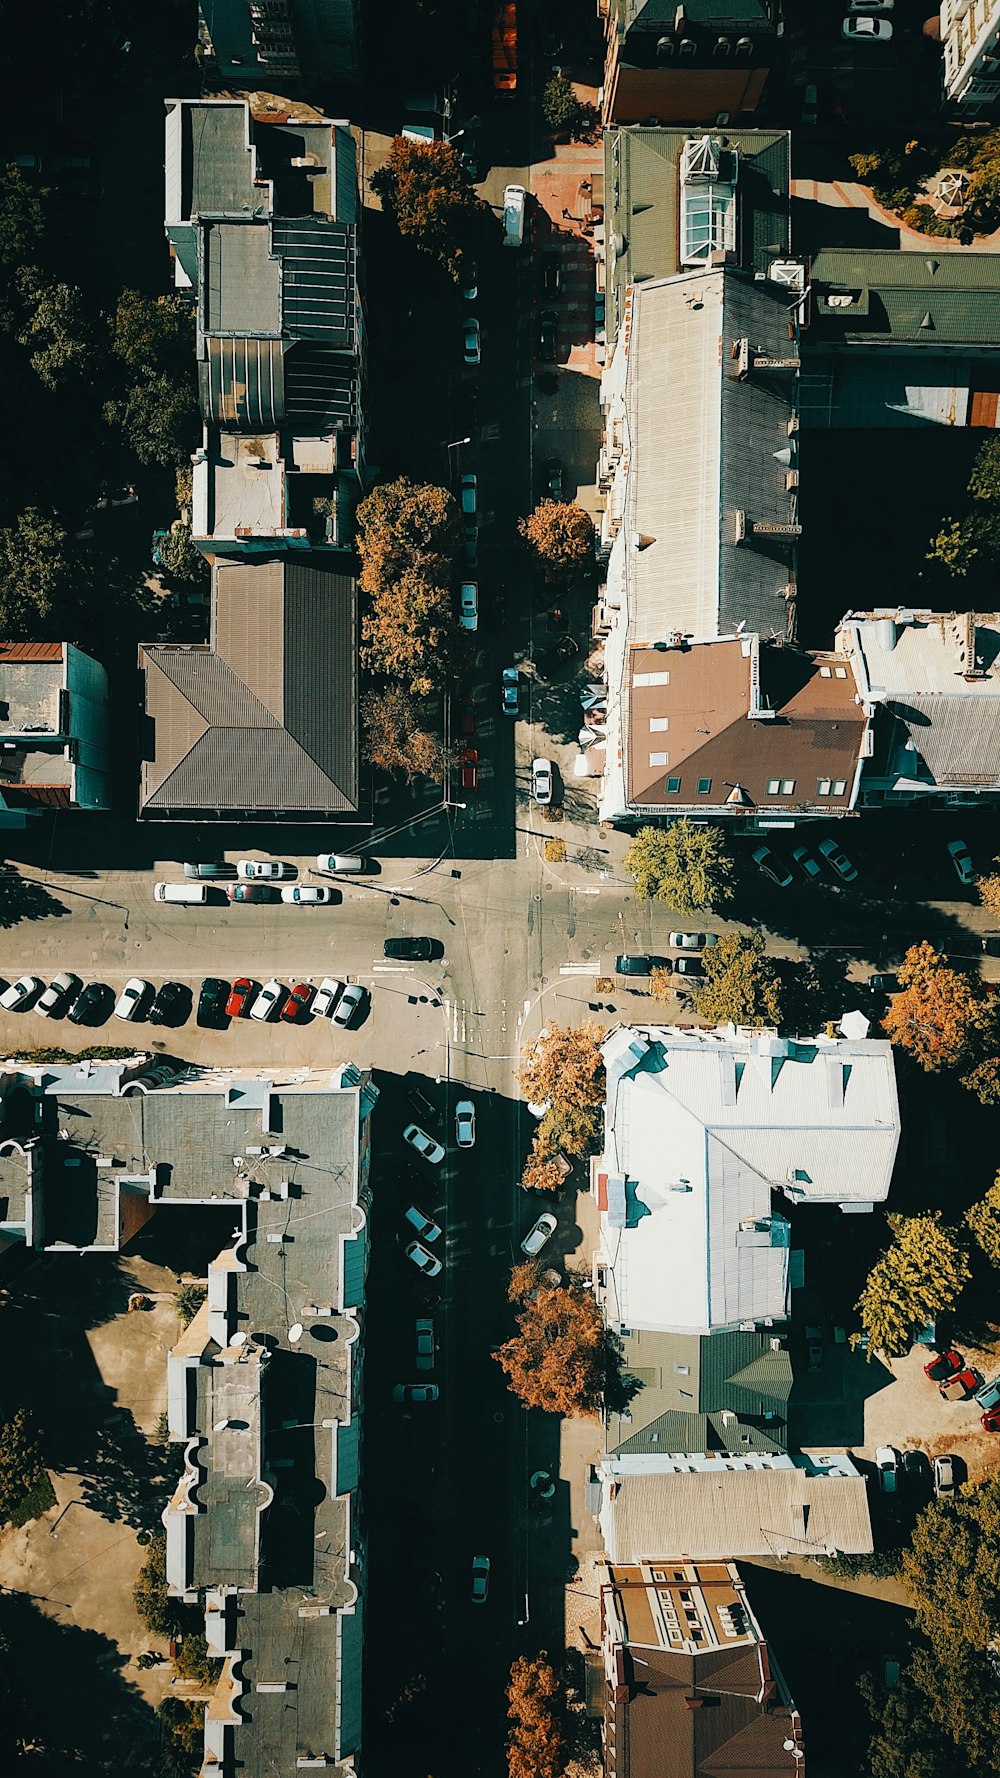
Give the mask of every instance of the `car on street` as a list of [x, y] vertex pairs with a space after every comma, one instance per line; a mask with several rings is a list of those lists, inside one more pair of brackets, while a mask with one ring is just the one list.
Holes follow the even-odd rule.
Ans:
[[245, 1016], [249, 1013], [256, 993], [256, 984], [251, 978], [237, 978], [233, 983], [228, 995], [225, 1007], [226, 1014], [231, 1018]]
[[445, 1151], [443, 1146], [415, 1123], [411, 1123], [403, 1130], [403, 1140], [408, 1144], [430, 1164], [437, 1165], [445, 1158]]
[[156, 994], [148, 1013], [150, 1024], [172, 1024], [178, 1020], [178, 1015], [182, 1009], [190, 1010], [190, 992], [181, 982], [169, 981], [162, 985]]
[[821, 877], [821, 868], [806, 846], [801, 845], [794, 848], [791, 855], [793, 860], [809, 881]]
[[405, 1256], [427, 1277], [434, 1277], [440, 1274], [442, 1267], [442, 1261], [417, 1241], [413, 1241], [405, 1248]]
[[783, 888], [788, 886], [793, 882], [792, 874], [780, 858], [765, 844], [753, 850], [752, 860], [760, 871], [778, 886]]
[[112, 989], [105, 983], [91, 983], [84, 987], [74, 1001], [68, 1015], [69, 1021], [78, 1024], [93, 1024], [103, 1020], [107, 1016], [114, 998]]
[[1000, 1405], [1000, 1376], [980, 1385], [975, 1391], [975, 1399], [982, 1410], [990, 1410]]
[[559, 502], [563, 500], [564, 474], [562, 462], [555, 458], [551, 458], [546, 461], [545, 468], [545, 485], [548, 496], [554, 501]]
[[326, 1017], [331, 1015], [347, 984], [338, 978], [323, 977], [313, 1000], [312, 1011], [315, 1017]]
[[473, 736], [476, 731], [476, 701], [470, 694], [462, 698], [459, 705], [459, 722], [461, 733], [467, 736]]
[[209, 977], [204, 979], [199, 992], [196, 1018], [198, 1026], [209, 1027], [219, 1027], [226, 1017], [226, 1008], [231, 986], [227, 979]]
[[334, 902], [335, 892], [331, 887], [323, 885], [296, 885], [283, 887], [279, 894], [282, 903], [301, 905], [326, 905]]
[[361, 984], [354, 982], [346, 985], [333, 1011], [332, 1022], [337, 1025], [346, 1029], [353, 1023], [368, 999], [369, 990]]
[[298, 874], [296, 866], [278, 860], [268, 859], [244, 859], [237, 861], [236, 874], [242, 880], [294, 881]]
[[705, 974], [702, 956], [683, 955], [674, 960], [673, 967], [676, 974], [702, 980]]
[[934, 1382], [943, 1382], [963, 1370], [965, 1361], [961, 1354], [956, 1349], [950, 1349], [934, 1356], [924, 1367], [924, 1375]]
[[853, 882], [858, 877], [858, 871], [849, 858], [838, 846], [837, 842], [832, 838], [826, 838], [819, 843], [818, 850], [834, 872], [846, 883]]
[[455, 1124], [457, 1145], [462, 1148], [472, 1148], [475, 1143], [475, 1110], [472, 1101], [463, 1098], [455, 1106]]
[[465, 364], [471, 366], [478, 366], [481, 361], [481, 341], [479, 320], [475, 317], [466, 317], [463, 326], [463, 351]]
[[462, 789], [468, 791], [474, 791], [478, 790], [479, 764], [479, 755], [477, 749], [469, 747], [464, 749], [460, 756], [460, 776]]
[[867, 14], [852, 14], [844, 19], [842, 25], [842, 35], [847, 41], [865, 43], [883, 43], [891, 40], [893, 32], [892, 23], [887, 19]]
[[422, 1241], [433, 1244], [441, 1235], [441, 1226], [415, 1204], [410, 1204], [404, 1213], [404, 1219], [415, 1231]]
[[478, 296], [478, 271], [477, 262], [474, 257], [462, 254], [460, 270], [460, 292], [463, 302], [474, 302]]
[[669, 936], [669, 944], [671, 948], [687, 951], [700, 951], [718, 944], [718, 935], [713, 933], [671, 932]]
[[459, 601], [459, 615], [460, 627], [473, 633], [478, 627], [478, 582], [470, 580], [461, 582]]
[[38, 978], [32, 975], [26, 975], [19, 978], [0, 993], [0, 1008], [9, 1011], [24, 1011], [44, 989], [44, 983]]
[[468, 517], [474, 517], [478, 509], [478, 486], [476, 473], [468, 472], [461, 476], [460, 491], [460, 502], [461, 512]]
[[546, 297], [554, 297], [559, 294], [561, 286], [561, 268], [558, 256], [553, 253], [542, 258], [542, 284], [543, 292]]
[[44, 990], [35, 1004], [34, 1010], [43, 1016], [53, 1018], [65, 1016], [69, 1005], [82, 986], [81, 978], [72, 972], [64, 971], [56, 975]]
[[650, 976], [652, 969], [652, 958], [645, 954], [626, 953], [616, 956], [615, 968], [616, 973], [624, 976], [645, 977]]
[[816, 1373], [822, 1370], [824, 1358], [822, 1342], [818, 1340], [811, 1340], [808, 1344], [807, 1351], [809, 1372]]
[[142, 978], [129, 978], [119, 996], [114, 1007], [114, 1016], [123, 1020], [133, 1020], [139, 1017], [153, 997], [154, 991], [151, 983]]
[[935, 1495], [939, 1497], [954, 1493], [957, 1487], [957, 1483], [954, 1460], [950, 1455], [935, 1456], [933, 1463], [933, 1485]]
[[868, 976], [866, 986], [873, 995], [889, 996], [899, 991], [898, 977], [894, 972], [880, 971], [875, 971]]
[[478, 565], [478, 544], [479, 530], [477, 524], [466, 524], [463, 528], [461, 561], [465, 568], [475, 570]]
[[272, 978], [261, 987], [250, 1008], [250, 1017], [256, 1020], [265, 1021], [277, 1016], [287, 996], [287, 989], [277, 979]]
[[981, 1381], [980, 1375], [974, 1369], [966, 1368], [939, 1385], [939, 1393], [946, 1401], [960, 1401], [969, 1399], [975, 1392]]
[[189, 879], [200, 880], [228, 880], [234, 878], [237, 873], [235, 864], [224, 862], [205, 862], [201, 863], [185, 862], [183, 866], [184, 876]]
[[393, 1389], [393, 1401], [398, 1404], [425, 1404], [438, 1402], [439, 1390], [437, 1385], [433, 1383], [422, 1384], [397, 1384]]
[[875, 1463], [877, 1467], [880, 1487], [885, 1494], [897, 1491], [899, 1468], [899, 1454], [894, 1447], [886, 1445], [877, 1448], [875, 1452]]
[[365, 870], [365, 860], [363, 856], [346, 854], [342, 855], [322, 853], [316, 856], [316, 868], [339, 874], [356, 874]]
[[426, 1318], [416, 1319], [415, 1325], [416, 1347], [415, 1359], [416, 1369], [423, 1371], [433, 1369], [436, 1351], [433, 1320]]
[[478, 1555], [473, 1558], [472, 1565], [472, 1580], [471, 1599], [474, 1604], [485, 1604], [488, 1595], [491, 1565], [490, 1558], [483, 1555]]
[[520, 673], [515, 667], [504, 668], [501, 677], [502, 707], [503, 714], [514, 717], [519, 716], [520, 702]]
[[558, 1226], [556, 1215], [550, 1212], [545, 1212], [536, 1221], [520, 1244], [521, 1250], [527, 1257], [534, 1258], [541, 1252]]
[[558, 316], [556, 311], [551, 309], [542, 310], [539, 320], [538, 343], [538, 355], [542, 360], [553, 361], [557, 354], [558, 326]]
[[539, 756], [533, 760], [531, 768], [531, 788], [533, 800], [540, 806], [549, 806], [553, 801], [553, 769], [551, 760]]
[[313, 988], [311, 984], [300, 982], [292, 986], [280, 1010], [280, 1018], [289, 1022], [300, 1022], [309, 1011], [313, 997]]
[[966, 887], [976, 882], [976, 872], [970, 854], [963, 840], [954, 840], [948, 844], [947, 849], [948, 855], [960, 881]]
[[271, 883], [249, 882], [229, 883], [226, 888], [226, 894], [229, 901], [236, 904], [256, 904], [271, 903], [277, 900], [280, 895], [277, 886]]
[[412, 961], [430, 961], [434, 953], [434, 941], [424, 936], [388, 938], [383, 942], [383, 954], [385, 958]]

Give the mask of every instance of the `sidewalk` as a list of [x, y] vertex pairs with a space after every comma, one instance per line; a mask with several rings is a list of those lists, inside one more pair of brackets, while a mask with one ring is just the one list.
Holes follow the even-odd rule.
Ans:
[[[570, 1486], [571, 1554], [578, 1564], [576, 1575], [565, 1588], [565, 1646], [583, 1651], [600, 1644], [600, 1607], [594, 1575], [594, 1560], [604, 1554], [600, 1526], [586, 1505], [585, 1492], [591, 1469], [599, 1460], [604, 1448], [603, 1423], [583, 1418], [563, 1420], [561, 1427], [560, 1476]], [[578, 1192], [575, 1215], [582, 1234], [576, 1250], [565, 1258], [574, 1268], [590, 1275], [593, 1256], [599, 1240], [599, 1212], [589, 1190]]]
[[979, 236], [967, 247], [953, 238], [926, 235], [905, 227], [897, 216], [880, 205], [869, 188], [852, 181], [820, 181], [804, 178], [792, 178], [790, 187], [792, 198], [836, 208], [849, 208], [865, 210], [873, 221], [896, 233], [898, 247], [903, 251], [928, 252], [989, 252], [1000, 251], [1000, 229], [991, 234]]

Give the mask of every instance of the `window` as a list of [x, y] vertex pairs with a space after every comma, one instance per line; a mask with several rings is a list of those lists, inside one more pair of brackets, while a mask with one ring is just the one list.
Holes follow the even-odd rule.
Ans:
[[668, 793], [675, 794], [679, 792], [681, 787], [681, 777], [671, 777], [667, 779], [666, 789]]
[[817, 794], [821, 796], [830, 796], [832, 787], [832, 780], [829, 778], [820, 778], [817, 782]]
[[690, 1375], [690, 1366], [685, 1364], [680, 1364], [678, 1363], [674, 1365], [675, 1374], [686, 1376]]
[[781, 795], [788, 796], [794, 795], [796, 784], [796, 779], [785, 779], [781, 781]]
[[649, 763], [650, 767], [665, 767], [668, 763], [668, 755], [664, 752], [651, 752], [649, 755]]
[[710, 793], [712, 788], [712, 779], [710, 778], [702, 778], [698, 780], [698, 795], [706, 795]]
[[767, 781], [767, 796], [775, 796], [779, 794], [781, 780], [774, 778]]
[[820, 676], [828, 679], [832, 677], [832, 671], [830, 667], [825, 665], [820, 667]]
[[669, 727], [669, 719], [666, 717], [653, 717], [649, 719], [649, 728], [650, 732], [666, 732]]
[[832, 786], [832, 792], [834, 796], [841, 796], [845, 794], [846, 790], [846, 780], [834, 780]]
[[844, 666], [841, 665], [836, 667], [834, 671], [835, 675], [838, 679], [846, 680], [848, 676], [848, 669]]
[[670, 685], [670, 671], [656, 671], [654, 672], [640, 672], [633, 675], [633, 687], [649, 687]]

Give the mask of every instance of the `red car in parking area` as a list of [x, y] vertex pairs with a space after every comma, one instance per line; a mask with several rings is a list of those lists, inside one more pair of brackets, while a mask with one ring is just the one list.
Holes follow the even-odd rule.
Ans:
[[466, 748], [461, 757], [461, 782], [463, 790], [474, 791], [478, 789], [478, 753], [476, 749]]
[[998, 1405], [981, 1415], [981, 1423], [985, 1430], [992, 1432], [1000, 1432], [1000, 1403]]
[[950, 1377], [948, 1381], [939, 1385], [939, 1393], [945, 1400], [966, 1400], [977, 1390], [980, 1379], [978, 1374], [970, 1369], [965, 1369]]
[[939, 1383], [945, 1382], [963, 1370], [964, 1362], [963, 1355], [952, 1349], [938, 1354], [924, 1366], [924, 1374], [931, 1380]]
[[238, 978], [233, 984], [226, 1001], [225, 1012], [230, 1017], [246, 1016], [256, 991], [254, 982], [248, 978]]
[[314, 995], [314, 989], [310, 984], [300, 983], [292, 986], [288, 996], [281, 1008], [280, 1018], [292, 1022], [298, 1021], [309, 1009]]

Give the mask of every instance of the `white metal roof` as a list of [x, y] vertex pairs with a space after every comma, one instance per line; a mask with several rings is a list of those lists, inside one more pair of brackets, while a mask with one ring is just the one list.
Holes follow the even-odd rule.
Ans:
[[873, 1547], [866, 1483], [861, 1475], [814, 1473], [778, 1459], [751, 1464], [740, 1459], [706, 1461], [694, 1470], [626, 1475], [606, 1482], [601, 1522], [607, 1553], [613, 1562], [684, 1558], [698, 1560], [740, 1557], [869, 1553]]

